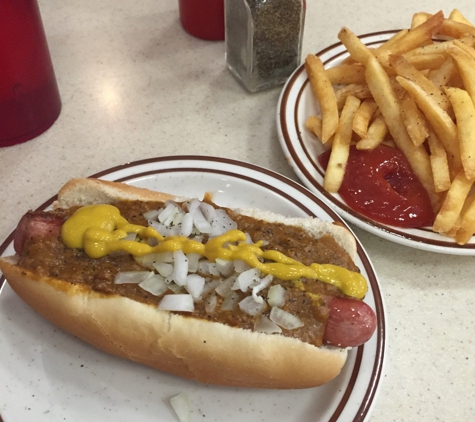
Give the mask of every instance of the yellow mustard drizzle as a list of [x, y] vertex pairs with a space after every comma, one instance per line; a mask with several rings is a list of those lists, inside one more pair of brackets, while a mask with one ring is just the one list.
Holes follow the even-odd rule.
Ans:
[[[78, 209], [62, 226], [62, 239], [66, 246], [84, 250], [87, 255], [92, 258], [99, 258], [116, 251], [125, 251], [135, 256], [141, 256], [152, 253], [172, 252], [180, 250], [186, 254], [195, 253], [202, 255], [212, 262], [219, 258], [225, 260], [243, 260], [252, 267], [257, 268], [264, 274], [270, 274], [282, 280], [296, 280], [302, 277], [320, 280], [338, 287], [344, 294], [360, 299], [364, 297], [367, 291], [367, 284], [365, 278], [360, 274], [335, 265], [327, 264], [313, 264], [307, 266], [275, 250], [261, 250], [262, 240], [252, 244], [245, 243], [246, 235], [241, 230], [232, 230], [211, 239], [205, 244], [182, 236], [174, 236], [164, 237], [157, 231], [151, 227], [147, 227], [131, 224], [121, 216], [120, 212], [116, 207], [109, 205], [90, 205]], [[124, 240], [128, 233], [136, 233], [141, 239], [156, 238], [159, 244], [154, 247], [139, 241]], [[266, 261], [261, 263], [260, 258]]]

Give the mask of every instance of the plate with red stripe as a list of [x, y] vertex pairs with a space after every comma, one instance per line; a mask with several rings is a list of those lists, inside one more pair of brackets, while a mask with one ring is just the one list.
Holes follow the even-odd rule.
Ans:
[[[160, 372], [130, 361], [106, 354], [55, 327], [31, 310], [13, 291], [4, 278], [0, 278], [0, 379], [0, 414], [4, 422], [22, 422], [28, 420], [39, 422], [57, 422], [67, 420], [115, 421], [174, 422], [179, 421], [170, 404], [170, 398], [183, 392], [190, 398], [193, 421], [246, 421], [250, 422], [284, 420], [290, 422], [363, 422], [368, 420], [376, 400], [383, 377], [386, 348], [386, 320], [382, 292], [370, 259], [357, 239], [357, 257], [355, 262], [368, 281], [369, 288], [365, 300], [375, 311], [378, 321], [376, 332], [367, 343], [349, 351], [348, 359], [341, 374], [324, 386], [301, 390], [271, 390], [222, 387], [202, 384]], [[107, 180], [120, 181], [131, 185], [168, 192], [182, 196], [202, 197], [205, 192], [213, 192], [214, 201], [221, 206], [268, 209], [292, 217], [314, 216], [326, 221], [347, 225], [331, 208], [303, 186], [272, 171], [247, 163], [215, 157], [193, 156], [172, 156], [146, 159], [105, 170], [93, 176]], [[13, 254], [13, 232], [0, 247], [0, 255], [5, 256]], [[49, 198], [37, 209], [48, 209], [56, 198]]]

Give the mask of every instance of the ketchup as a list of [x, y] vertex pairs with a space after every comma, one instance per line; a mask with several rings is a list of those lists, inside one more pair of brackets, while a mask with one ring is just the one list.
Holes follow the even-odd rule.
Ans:
[[[358, 151], [355, 146], [351, 146], [343, 182], [338, 192], [349, 207], [367, 217], [381, 223], [406, 228], [412, 228], [432, 225], [435, 217], [428, 194], [412, 170], [408, 161], [401, 151], [384, 145], [380, 145], [372, 151]], [[326, 169], [331, 151], [329, 150], [319, 156], [319, 163]]]

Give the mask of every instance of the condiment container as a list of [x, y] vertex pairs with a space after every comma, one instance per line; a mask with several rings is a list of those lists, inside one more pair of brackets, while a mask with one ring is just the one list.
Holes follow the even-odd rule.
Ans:
[[225, 37], [226, 61], [229, 69], [242, 84], [251, 92], [262, 90], [284, 83], [291, 74], [300, 64], [302, 41], [304, 26], [306, 6], [305, 0], [225, 0]]
[[198, 38], [209, 40], [224, 40], [225, 31], [224, 28], [224, 0], [179, 0], [179, 13], [182, 26], [188, 33]]
[[45, 131], [53, 124], [60, 114], [61, 106], [61, 101], [39, 9], [37, 0], [0, 0], [0, 147], [10, 146], [31, 140]]

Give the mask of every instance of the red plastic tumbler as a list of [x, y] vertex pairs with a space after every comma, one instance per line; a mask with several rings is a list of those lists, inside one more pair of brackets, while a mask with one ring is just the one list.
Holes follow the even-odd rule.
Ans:
[[187, 32], [196, 37], [207, 40], [224, 40], [224, 0], [179, 0], [179, 8], [180, 20], [183, 27]]
[[9, 146], [28, 141], [44, 132], [53, 124], [60, 114], [61, 106], [61, 101], [42, 22], [37, 0], [0, 0], [0, 147]]

